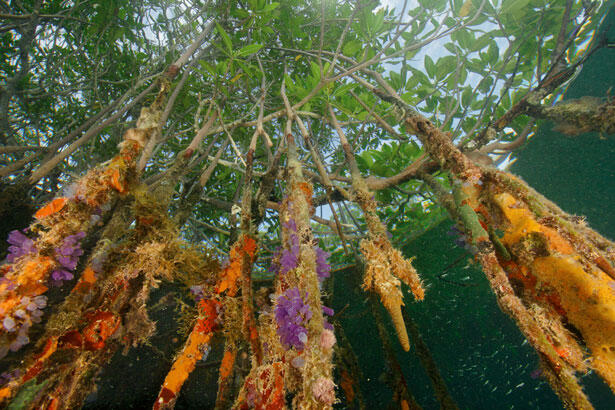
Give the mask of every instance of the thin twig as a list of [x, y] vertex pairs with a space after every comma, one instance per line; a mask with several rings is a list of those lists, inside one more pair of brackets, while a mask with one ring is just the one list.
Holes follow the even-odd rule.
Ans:
[[220, 128], [224, 131], [231, 144], [231, 145], [237, 156], [243, 165], [246, 167], [246, 163], [244, 159], [242, 154], [238, 148], [229, 131], [227, 126], [222, 119], [220, 107], [216, 104], [218, 115], [221, 119], [220, 124], [221, 124]]

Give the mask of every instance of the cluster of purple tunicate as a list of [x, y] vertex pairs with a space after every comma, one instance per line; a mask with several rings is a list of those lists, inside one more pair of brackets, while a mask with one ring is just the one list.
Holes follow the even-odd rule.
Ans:
[[[287, 236], [285, 248], [276, 250], [273, 256], [273, 261], [270, 267], [271, 272], [276, 273], [285, 274], [294, 269], [299, 265], [300, 251], [300, 241], [297, 232], [296, 222], [290, 217], [289, 220], [283, 224], [286, 229]], [[329, 253], [317, 246], [313, 246], [316, 254], [316, 271], [319, 281], [323, 281], [330, 276], [331, 265], [328, 262]]]
[[[333, 316], [335, 311], [331, 308], [324, 305], [322, 305], [322, 310], [325, 315], [329, 316]], [[327, 317], [324, 318], [323, 327], [332, 331], [334, 330], [334, 329], [333, 325], [327, 321]]]
[[4, 357], [8, 352], [8, 350], [14, 352], [18, 350], [23, 346], [29, 342], [28, 331], [32, 324], [40, 322], [43, 314], [42, 309], [47, 305], [47, 298], [43, 295], [32, 298], [25, 296], [21, 298], [20, 303], [13, 311], [11, 315], [5, 316], [1, 323], [4, 330], [13, 336], [12, 341], [9, 346], [4, 346], [0, 348], [0, 358]]
[[33, 240], [28, 237], [23, 233], [27, 232], [25, 231], [14, 230], [9, 233], [7, 241], [10, 245], [8, 249], [9, 253], [7, 257], [8, 262], [12, 263], [18, 258], [25, 255], [33, 253], [37, 251]]
[[282, 250], [279, 263], [280, 267], [280, 273], [285, 274], [290, 271], [294, 269], [298, 266], [299, 262], [299, 257], [300, 249], [299, 240], [296, 234], [290, 235], [288, 243], [289, 247]]
[[21, 370], [20, 369], [16, 369], [11, 371], [6, 371], [0, 374], [0, 386], [4, 386], [7, 383], [18, 378], [21, 374]]
[[279, 247], [274, 250], [272, 257], [271, 263], [269, 268], [269, 272], [273, 273], [275, 276], [280, 270], [280, 264], [281, 250]]
[[[307, 340], [307, 330], [305, 325], [312, 316], [312, 312], [309, 305], [304, 301], [298, 288], [294, 287], [289, 289], [282, 295], [278, 297], [274, 312], [277, 325], [277, 332], [283, 345], [287, 348], [294, 347], [299, 350], [303, 349]], [[307, 299], [307, 291], [305, 295]]]
[[55, 250], [55, 259], [61, 265], [52, 272], [51, 277], [56, 284], [61, 285], [62, 281], [74, 279], [73, 272], [77, 265], [80, 257], [83, 253], [81, 246], [81, 241], [85, 236], [85, 232], [79, 232], [76, 234], [67, 236], [64, 240], [63, 244]]
[[194, 296], [197, 303], [201, 300], [205, 298], [205, 296], [203, 286], [197, 285], [193, 285], [195, 286], [190, 286], [190, 291]]
[[315, 245], [316, 261], [316, 270], [319, 281], [323, 281], [330, 276], [331, 267], [327, 260], [330, 255], [329, 253], [323, 250], [319, 247]]

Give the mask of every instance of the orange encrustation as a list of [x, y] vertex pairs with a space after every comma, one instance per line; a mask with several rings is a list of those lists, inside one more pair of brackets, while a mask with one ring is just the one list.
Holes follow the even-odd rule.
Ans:
[[[525, 262], [524, 274], [532, 275], [547, 295], [546, 301], [557, 305], [553, 307], [579, 330], [592, 355], [591, 365], [605, 380], [615, 392], [615, 281], [596, 265], [577, 252], [569, 241], [553, 228], [540, 224], [531, 211], [507, 192], [494, 195], [494, 200], [507, 218], [509, 223], [501, 240], [508, 248], [512, 248], [533, 233], [539, 233], [543, 235], [548, 251], [546, 255], [535, 255], [532, 259]], [[566, 353], [557, 351], [559, 355], [565, 358]]]
[[33, 259], [25, 263], [21, 272], [17, 276], [14, 281], [16, 282], [18, 286], [28, 286], [39, 285], [40, 281], [44, 280], [55, 264], [52, 258], [45, 256], [38, 256]]
[[226, 291], [228, 296], [233, 296], [237, 293], [239, 280], [241, 276], [243, 261], [243, 255], [246, 254], [252, 260], [256, 252], [257, 245], [255, 240], [251, 237], [247, 235], [243, 235], [232, 247], [229, 256], [229, 262], [227, 266], [221, 274], [215, 292], [220, 294]]
[[119, 169], [112, 169], [110, 173], [111, 179], [110, 177], [109, 185], [120, 193], [125, 193], [127, 189], [124, 185], [123, 181], [124, 182]]
[[42, 369], [44, 363], [57, 349], [57, 339], [51, 336], [47, 341], [43, 350], [37, 358], [35, 362], [26, 372], [22, 380], [22, 384], [23, 383], [31, 379], [37, 375]]
[[281, 362], [276, 362], [259, 369], [257, 374], [252, 376], [248, 376], [244, 384], [249, 395], [254, 396], [253, 402], [253, 406], [249, 406], [244, 396], [242, 402], [236, 407], [242, 410], [250, 408], [257, 410], [278, 410], [286, 408], [284, 396], [284, 368]]
[[61, 197], [54, 199], [46, 205], [37, 211], [34, 216], [38, 219], [42, 219], [53, 214], [58, 212], [64, 207], [69, 198]]
[[42, 294], [46, 292], [48, 288], [41, 283], [46, 281], [48, 275], [55, 265], [54, 261], [51, 257], [37, 255], [31, 260], [24, 263], [19, 271], [9, 271], [5, 276], [18, 286], [14, 290], [8, 290], [8, 283], [0, 284], [0, 292], [2, 292], [2, 297], [0, 297], [0, 318], [7, 316], [20, 304], [22, 296], [34, 297]]
[[224, 353], [219, 370], [219, 375], [221, 380], [224, 380], [230, 376], [235, 361], [236, 355], [236, 351], [226, 350]]
[[202, 300], [199, 304], [199, 317], [189, 336], [184, 348], [173, 364], [163, 383], [162, 387], [157, 400], [154, 404], [154, 409], [158, 409], [174, 400], [182, 386], [190, 374], [194, 369], [196, 364], [203, 356], [203, 349], [210, 341], [216, 327], [217, 309], [218, 302], [213, 300]]
[[94, 270], [88, 265], [84, 270], [81, 276], [72, 291], [78, 292], [84, 294], [90, 291], [93, 287], [96, 282], [96, 274]]
[[312, 196], [313, 194], [311, 184], [310, 184], [306, 182], [299, 182], [298, 187], [302, 192], [303, 193], [308, 206], [311, 208], [312, 206]]
[[341, 370], [341, 379], [340, 386], [341, 386], [347, 401], [347, 403], [353, 403], [355, 395], [353, 384], [354, 386], [355, 382], [350, 375], [346, 370]]
[[88, 316], [89, 322], [87, 326], [83, 329], [82, 333], [84, 341], [84, 346], [86, 350], [97, 350], [102, 349], [105, 345], [106, 339], [113, 335], [120, 325], [121, 319], [116, 315], [107, 311], [98, 311]]
[[[217, 328], [217, 313], [220, 303], [217, 299], [203, 299], [198, 303], [199, 316], [181, 353], [174, 363], [166, 377], [154, 406], [154, 409], [159, 409], [175, 400], [182, 386], [194, 369], [196, 364], [203, 356], [202, 349], [208, 344]], [[252, 261], [257, 249], [256, 241], [248, 235], [242, 235], [232, 247], [229, 256], [229, 262], [226, 268], [220, 273], [218, 283], [215, 288], [215, 293], [219, 295], [225, 292], [227, 296], [235, 296], [239, 288], [239, 284], [245, 255]], [[220, 369], [220, 377], [222, 381], [231, 374], [235, 358], [234, 354], [227, 351], [224, 356]]]

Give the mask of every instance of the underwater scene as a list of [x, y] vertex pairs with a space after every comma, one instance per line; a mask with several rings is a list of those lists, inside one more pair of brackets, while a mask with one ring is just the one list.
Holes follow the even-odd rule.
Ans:
[[615, 1], [583, 0], [241, 0], [11, 0], [0, 4], [0, 408], [29, 409], [614, 409], [615, 399]]

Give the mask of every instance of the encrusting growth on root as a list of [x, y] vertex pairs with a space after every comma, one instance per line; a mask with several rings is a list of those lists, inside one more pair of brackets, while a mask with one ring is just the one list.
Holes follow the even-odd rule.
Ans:
[[[588, 228], [581, 226], [575, 230], [568, 230], [561, 217], [551, 214], [548, 209], [543, 209], [539, 219], [522, 199], [508, 192], [499, 192], [495, 185], [488, 197], [504, 217], [498, 225], [504, 233], [501, 240], [514, 257], [516, 263], [503, 264], [510, 278], [516, 281], [523, 292], [525, 303], [537, 303], [551, 318], [546, 323], [553, 334], [551, 342], [564, 360], [574, 363], [582, 363], [574, 367], [580, 371], [585, 371], [582, 354], [583, 350], [576, 340], [565, 331], [553, 332], [554, 326], [566, 323], [575, 327], [582, 336], [585, 344], [591, 352], [589, 365], [596, 370], [615, 392], [615, 281], [595, 261], [595, 253], [586, 256], [575, 247], [575, 242], [586, 242], [582, 249], [589, 249], [591, 245], [582, 235]], [[607, 255], [599, 257], [607, 259]]]
[[[518, 248], [497, 237], [497, 231], [509, 229], [500, 215], [493, 214], [498, 207], [492, 199], [494, 194], [512, 190], [526, 195], [525, 199], [530, 200], [529, 190], [525, 184], [501, 172], [485, 170], [476, 165], [455, 146], [447, 135], [397, 97], [375, 90], [376, 95], [396, 105], [402, 114], [402, 121], [409, 132], [418, 136], [426, 150], [443, 168], [450, 170], [455, 179], [453, 184], [454, 202], [441, 201], [449, 207], [450, 214], [460, 222], [476, 251], [476, 258], [481, 264], [502, 310], [513, 318], [524, 335], [539, 354], [545, 376], [566, 407], [588, 409], [593, 408], [574, 375], [575, 370], [579, 370], [578, 350], [562, 350], [558, 343], [574, 340], [569, 334], [561, 334], [557, 341], [553, 336], [561, 326], [545, 326], [545, 314], [537, 314], [538, 310], [531, 307], [533, 298], [527, 299], [527, 293], [517, 295], [511, 283], [511, 278], [504, 268], [510, 265], [510, 254], [517, 259], [513, 262], [523, 265], [533, 260], [536, 256], [543, 257], [544, 245], [537, 248], [542, 250], [530, 258], [520, 256]], [[596, 236], [595, 232], [584, 242], [589, 249]], [[522, 198], [517, 197], [513, 208], [524, 207]], [[573, 256], [582, 262], [583, 256], [575, 251]], [[535, 202], [549, 203], [543, 198]], [[558, 313], [554, 308], [549, 313]], [[506, 252], [495, 251], [506, 248]], [[586, 275], [591, 276], [592, 268]], [[502, 176], [499, 180], [495, 175]]]
[[324, 314], [332, 315], [332, 310], [322, 305], [320, 284], [329, 274], [330, 267], [326, 261], [328, 254], [315, 245], [310, 224], [310, 217], [314, 211], [311, 203], [312, 186], [303, 179], [302, 165], [298, 160], [293, 138], [290, 132], [290, 120], [287, 124], [286, 140], [288, 144], [287, 192], [280, 211], [282, 246], [274, 260], [272, 268], [277, 272], [273, 305], [267, 308], [259, 317], [259, 333], [264, 347], [262, 363], [255, 363], [244, 382], [234, 407], [240, 409], [254, 408], [265, 409], [280, 409], [286, 406], [285, 396], [292, 397], [292, 408], [303, 409], [330, 409], [335, 401], [335, 385], [332, 379], [332, 356], [335, 339], [332, 327], [324, 318]]
[[[142, 109], [136, 128], [126, 132], [118, 155], [101, 167], [92, 170], [74, 184], [66, 196], [57, 198], [37, 212], [37, 220], [30, 230], [39, 236], [33, 241], [25, 237], [16, 237], [24, 251], [16, 257], [15, 264], [2, 267], [8, 270], [1, 287], [6, 287], [1, 304], [5, 305], [3, 325], [13, 326], [8, 319], [10, 300], [29, 298], [40, 308], [44, 307], [42, 296], [47, 287], [26, 285], [35, 277], [37, 282], [45, 280], [47, 275], [59, 282], [72, 279], [83, 251], [80, 246], [81, 240], [98, 225], [118, 193], [122, 205], [116, 209], [73, 289], [49, 319], [39, 347], [39, 354], [24, 363], [22, 376], [12, 380], [0, 390], [0, 399], [5, 400], [16, 394], [20, 397], [29, 394], [33, 383], [39, 392], [28, 399], [27, 405], [34, 407], [64, 408], [79, 407], [95, 384], [94, 375], [123, 344], [126, 349], [142, 343], [153, 333], [155, 325], [148, 317], [146, 307], [151, 289], [156, 288], [161, 279], [171, 280], [179, 268], [189, 275], [194, 275], [193, 268], [203, 275], [205, 264], [201, 255], [185, 247], [177, 238], [177, 230], [168, 218], [166, 208], [159, 206], [166, 201], [153, 200], [142, 188], [136, 186], [135, 162], [149, 136], [158, 125], [159, 116], [169, 85], [162, 79], [161, 91], [151, 107]], [[135, 220], [134, 226], [126, 228], [125, 217]], [[27, 260], [36, 260], [36, 272]]]
[[[400, 280], [390, 274], [393, 268], [387, 254], [378, 242], [370, 239], [363, 239], [360, 245], [361, 251], [366, 261], [365, 278], [364, 276], [363, 288], [367, 290], [373, 290], [378, 294], [383, 305], [388, 311], [393, 323], [401, 345], [405, 351], [409, 351], [410, 345], [401, 309], [403, 305], [403, 296], [400, 285]], [[416, 298], [420, 300], [423, 298]]]
[[[194, 369], [197, 362], [204, 356], [203, 352], [208, 350], [211, 339], [214, 333], [221, 328], [220, 324], [224, 316], [220, 312], [224, 311], [225, 305], [236, 296], [241, 278], [245, 256], [251, 265], [256, 253], [256, 242], [250, 236], [242, 235], [231, 248], [228, 265], [220, 272], [218, 280], [211, 297], [201, 299], [198, 303], [198, 316], [184, 347], [174, 362], [164, 381], [157, 399], [154, 404], [154, 409], [173, 408], [176, 399], [182, 386]], [[230, 375], [235, 357], [227, 351], [220, 369], [220, 376], [221, 384]]]
[[394, 248], [388, 238], [387, 230], [377, 214], [377, 204], [364, 179], [361, 175], [352, 149], [331, 107], [329, 107], [330, 117], [340, 139], [350, 170], [355, 200], [364, 213], [369, 233], [368, 238], [361, 241], [360, 246], [366, 265], [363, 287], [367, 290], [373, 290], [378, 294], [383, 305], [389, 313], [395, 327], [400, 343], [405, 351], [409, 351], [410, 345], [401, 309], [404, 306], [400, 280], [409, 286], [416, 300], [424, 300], [424, 289], [418, 274], [411, 264], [411, 260], [404, 258], [399, 251]]

